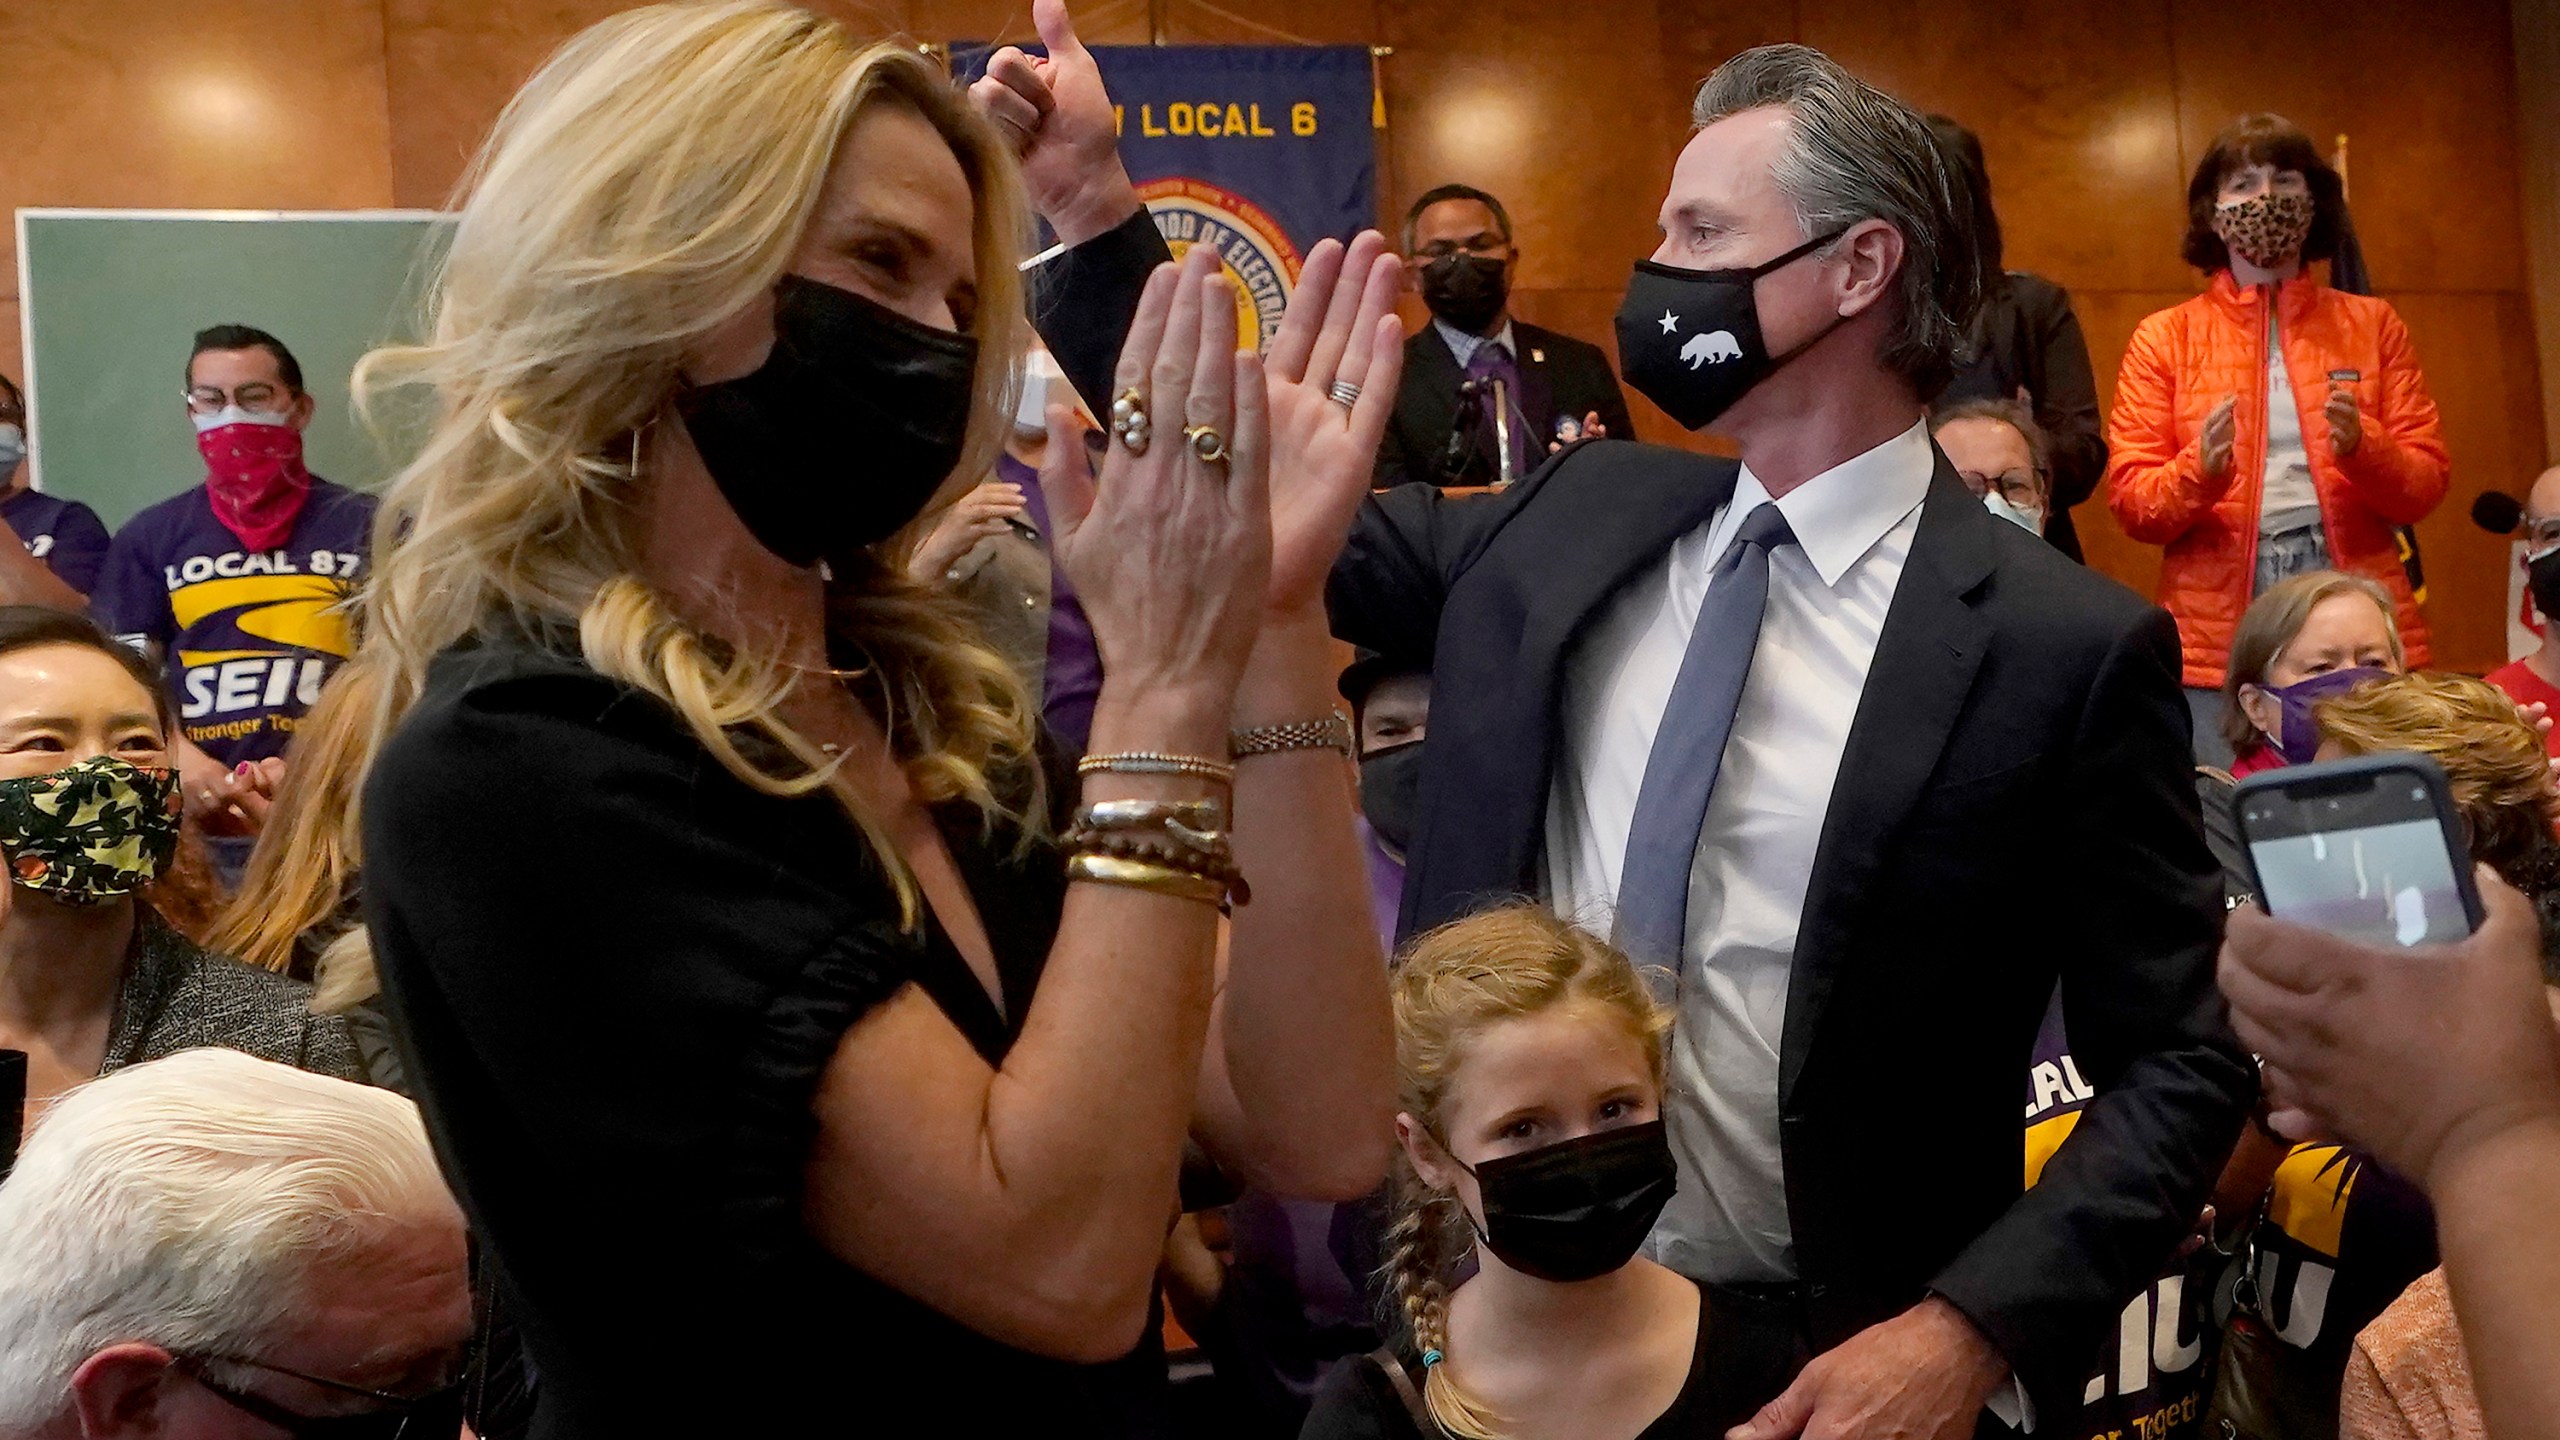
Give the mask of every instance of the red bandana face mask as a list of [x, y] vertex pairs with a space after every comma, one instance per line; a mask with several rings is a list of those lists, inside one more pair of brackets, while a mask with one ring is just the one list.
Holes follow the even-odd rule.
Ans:
[[199, 448], [208, 469], [207, 486], [215, 518], [251, 551], [268, 552], [286, 543], [309, 493], [310, 477], [303, 461], [302, 436], [280, 413], [250, 412], [231, 405], [216, 415], [196, 417]]

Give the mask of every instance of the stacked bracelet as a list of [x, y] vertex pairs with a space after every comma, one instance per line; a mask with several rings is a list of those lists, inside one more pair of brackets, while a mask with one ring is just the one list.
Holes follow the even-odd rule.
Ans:
[[1079, 777], [1103, 773], [1191, 776], [1231, 785], [1236, 771], [1232, 764], [1194, 756], [1140, 751], [1085, 756], [1077, 762]]
[[1354, 735], [1348, 718], [1338, 709], [1320, 720], [1297, 721], [1249, 728], [1232, 732], [1229, 738], [1230, 754], [1239, 760], [1259, 755], [1311, 749], [1332, 749], [1348, 759], [1355, 753]]
[[1227, 888], [1216, 881], [1171, 868], [1102, 854], [1076, 853], [1069, 858], [1067, 870], [1069, 881], [1089, 881], [1125, 887], [1221, 907], [1227, 902]]
[[1181, 802], [1142, 800], [1101, 801], [1083, 806], [1062, 838], [1070, 853], [1069, 878], [1135, 886], [1153, 892], [1226, 904], [1248, 904], [1251, 894], [1236, 862], [1226, 829], [1226, 806], [1212, 799]]

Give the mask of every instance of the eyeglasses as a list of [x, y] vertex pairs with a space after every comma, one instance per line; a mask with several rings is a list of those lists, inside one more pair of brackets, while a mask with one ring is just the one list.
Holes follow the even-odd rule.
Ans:
[[2538, 553], [2560, 545], [2560, 516], [2526, 520], [2524, 532], [2529, 551]]
[[[422, 1396], [403, 1396], [351, 1385], [264, 1362], [231, 1357], [174, 1355], [171, 1366], [225, 1403], [300, 1440], [456, 1440], [463, 1427], [467, 1383], [459, 1380]], [[380, 1408], [354, 1414], [323, 1416], [302, 1415], [267, 1398], [220, 1383], [206, 1373], [212, 1364], [248, 1367], [285, 1375], [323, 1389], [375, 1401]]]
[[1995, 490], [2012, 504], [2022, 506], [2040, 506], [2043, 502], [2044, 481], [2038, 473], [2030, 470], [2011, 470], [1997, 475], [1986, 475], [1970, 471], [1960, 472], [1960, 477], [1968, 488], [1979, 494]]
[[201, 415], [217, 414], [229, 405], [252, 411], [279, 409], [291, 403], [292, 396], [289, 389], [261, 382], [248, 382], [227, 393], [219, 387], [203, 386], [184, 391], [184, 397], [191, 412]]
[[1416, 258], [1426, 263], [1446, 259], [1459, 254], [1488, 258], [1502, 257], [1509, 248], [1511, 242], [1486, 232], [1464, 242], [1436, 241], [1420, 247], [1416, 253]]

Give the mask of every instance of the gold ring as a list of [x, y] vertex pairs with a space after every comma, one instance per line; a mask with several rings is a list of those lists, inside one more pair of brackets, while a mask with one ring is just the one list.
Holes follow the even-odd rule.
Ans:
[[1151, 419], [1146, 408], [1144, 394], [1134, 386], [1123, 390], [1115, 399], [1112, 406], [1112, 433], [1121, 445], [1134, 457], [1143, 456], [1148, 450], [1152, 437]]
[[1205, 464], [1224, 466], [1230, 458], [1225, 438], [1215, 429], [1206, 425], [1194, 425], [1185, 428], [1182, 434], [1194, 457]]

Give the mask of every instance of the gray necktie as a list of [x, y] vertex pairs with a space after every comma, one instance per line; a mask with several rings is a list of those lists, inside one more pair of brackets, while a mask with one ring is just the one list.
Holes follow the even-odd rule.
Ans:
[[1617, 896], [1616, 943], [1640, 964], [1679, 969], [1685, 936], [1690, 880], [1705, 815], [1756, 647], [1767, 599], [1770, 550], [1795, 538], [1775, 503], [1764, 503], [1747, 516], [1713, 574], [1646, 765], [1630, 830]]

